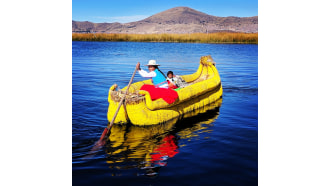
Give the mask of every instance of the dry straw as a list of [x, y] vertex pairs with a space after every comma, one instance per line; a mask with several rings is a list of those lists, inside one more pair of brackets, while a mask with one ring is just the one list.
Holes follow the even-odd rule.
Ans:
[[122, 41], [145, 42], [175, 42], [198, 43], [245, 43], [258, 44], [258, 33], [234, 33], [221, 32], [217, 33], [202, 33], [180, 34], [133, 34], [111, 33], [72, 33], [72, 40], [75, 41]]

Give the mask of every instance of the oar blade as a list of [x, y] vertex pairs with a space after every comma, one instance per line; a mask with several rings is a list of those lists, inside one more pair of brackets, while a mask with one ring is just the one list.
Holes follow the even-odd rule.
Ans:
[[107, 128], [105, 128], [99, 140], [99, 141], [103, 140], [106, 136], [108, 132], [109, 129]]

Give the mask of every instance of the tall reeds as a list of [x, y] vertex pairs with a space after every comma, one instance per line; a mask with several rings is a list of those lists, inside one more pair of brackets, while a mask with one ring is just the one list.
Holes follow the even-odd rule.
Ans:
[[247, 43], [258, 44], [258, 33], [234, 33], [220, 32], [218, 33], [202, 33], [180, 34], [133, 34], [111, 33], [72, 33], [72, 41], [123, 41], [144, 42], [174, 42], [197, 43]]

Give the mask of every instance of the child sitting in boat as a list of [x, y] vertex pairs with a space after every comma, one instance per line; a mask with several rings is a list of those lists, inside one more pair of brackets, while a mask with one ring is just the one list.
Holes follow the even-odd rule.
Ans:
[[169, 88], [175, 89], [179, 88], [183, 88], [189, 86], [190, 84], [188, 83], [179, 76], [178, 75], [174, 75], [172, 71], [168, 71], [167, 75], [168, 85], [169, 83]]
[[145, 72], [147, 71], [141, 69], [140, 67], [140, 63], [138, 61], [137, 67], [139, 74], [143, 77], [147, 78], [151, 78], [153, 83], [156, 86], [154, 87], [164, 88], [168, 88], [168, 84], [165, 75], [160, 71], [161, 70], [157, 67], [161, 65], [157, 64], [156, 65], [156, 60], [149, 60], [148, 64], [144, 66], [148, 66], [148, 68], [149, 72]]
[[168, 71], [167, 74], [167, 78], [166, 78], [168, 82], [168, 87], [174, 89], [178, 88], [178, 85], [176, 84], [177, 80], [177, 78], [173, 73], [172, 71]]

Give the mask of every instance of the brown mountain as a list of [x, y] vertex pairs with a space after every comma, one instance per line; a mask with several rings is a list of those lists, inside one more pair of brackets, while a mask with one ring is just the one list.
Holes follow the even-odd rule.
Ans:
[[194, 33], [198, 32], [202, 33], [221, 32], [241, 32], [254, 33], [258, 32], [258, 16], [250, 17], [220, 17], [209, 15], [187, 7], [177, 7], [158, 13], [140, 21], [132, 22], [123, 24], [119, 23], [94, 23], [86, 21], [84, 22], [72, 21], [72, 32], [89, 32], [112, 33], [138, 33], [142, 34], [147, 33]]

